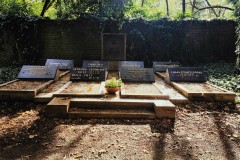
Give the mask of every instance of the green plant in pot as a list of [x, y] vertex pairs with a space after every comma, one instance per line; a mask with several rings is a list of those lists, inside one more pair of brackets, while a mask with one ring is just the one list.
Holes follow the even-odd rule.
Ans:
[[119, 91], [120, 87], [121, 87], [122, 81], [121, 79], [116, 79], [116, 77], [114, 77], [110, 79], [105, 81], [105, 87], [107, 92], [111, 94], [115, 93], [115, 92]]

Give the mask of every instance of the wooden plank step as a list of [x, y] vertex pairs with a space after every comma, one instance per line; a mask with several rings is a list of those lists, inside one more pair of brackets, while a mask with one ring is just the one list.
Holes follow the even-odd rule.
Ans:
[[[82, 104], [86, 105], [87, 109], [81, 106], [81, 107], [77, 108], [84, 112], [88, 109], [92, 110], [90, 109], [88, 105], [93, 105], [95, 108], [92, 108], [93, 110], [95, 109], [98, 113], [92, 112], [94, 113], [86, 113], [87, 115], [91, 114], [91, 118], [132, 118], [130, 117], [137, 118], [175, 118], [176, 106], [168, 100], [153, 100], [141, 99], [143, 100], [135, 99], [123, 99], [115, 98], [111, 99], [105, 98], [106, 99], [82, 98], [54, 98], [47, 106], [47, 113], [46, 111], [48, 117], [54, 117], [77, 118], [82, 118], [79, 116], [79, 112], [72, 112], [68, 108], [78, 107], [78, 104]], [[147, 113], [152, 113], [149, 115], [144, 115]], [[88, 115], [84, 117], [90, 118]], [[97, 109], [96, 106], [101, 106]], [[106, 113], [107, 117], [106, 115], [101, 113]], [[111, 111], [112, 114], [108, 113]], [[104, 108], [102, 107], [108, 105]]]
[[156, 118], [155, 113], [147, 110], [130, 110], [118, 109], [114, 110], [110, 109], [79, 109], [76, 111], [71, 111], [71, 108], [70, 110], [67, 114], [67, 117], [70, 118], [143, 118], [152, 119]]
[[75, 107], [82, 108], [87, 109], [85, 108], [100, 109], [144, 109], [153, 110], [153, 102], [151, 102], [145, 101], [147, 102], [124, 100], [126, 101], [108, 101], [100, 100], [82, 99], [74, 99], [72, 100], [71, 101], [70, 106]]
[[66, 115], [68, 111], [70, 103], [70, 100], [72, 99], [66, 98], [55, 98], [47, 104], [46, 111], [46, 115], [49, 117], [66, 117]]

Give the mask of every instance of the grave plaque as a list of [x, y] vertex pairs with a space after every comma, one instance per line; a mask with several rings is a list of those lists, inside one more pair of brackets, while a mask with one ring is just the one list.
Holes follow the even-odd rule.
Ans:
[[41, 66], [34, 66], [24, 65], [19, 73], [17, 78], [22, 79], [54, 79], [56, 75], [57, 67]]
[[154, 72], [166, 72], [167, 68], [173, 68], [180, 67], [180, 66], [179, 62], [162, 62], [154, 61], [153, 64]]
[[178, 68], [168, 68], [167, 71], [167, 79], [171, 81], [180, 82], [206, 82], [206, 76], [205, 76], [203, 68], [199, 67], [180, 67]]
[[45, 62], [45, 66], [51, 66], [49, 67], [53, 66], [57, 66], [59, 68], [57, 69], [64, 70], [71, 70], [73, 68], [74, 64], [73, 65], [73, 60], [69, 60], [55, 59], [47, 59], [46, 64]]
[[122, 33], [103, 33], [102, 36], [102, 60], [108, 60], [113, 61], [126, 60], [126, 34]]
[[137, 68], [139, 69], [135, 68], [121, 68], [120, 73], [120, 78], [121, 78], [123, 82], [155, 82], [153, 68]]
[[82, 67], [85, 68], [106, 68], [107, 71], [109, 68], [109, 66], [108, 61], [98, 61], [88, 60], [84, 60], [83, 63]]
[[144, 62], [142, 61], [119, 61], [118, 64], [118, 69], [121, 70], [121, 68], [127, 68], [131, 69], [138, 68], [144, 68]]
[[73, 68], [71, 72], [71, 80], [74, 81], [105, 81], [106, 79], [106, 69], [104, 68]]

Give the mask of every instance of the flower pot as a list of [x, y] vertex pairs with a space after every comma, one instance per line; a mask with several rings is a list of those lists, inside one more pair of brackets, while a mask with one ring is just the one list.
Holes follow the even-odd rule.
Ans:
[[118, 90], [119, 92], [119, 88], [118, 87], [116, 88], [106, 88], [106, 90], [109, 94], [113, 94], [117, 92]]

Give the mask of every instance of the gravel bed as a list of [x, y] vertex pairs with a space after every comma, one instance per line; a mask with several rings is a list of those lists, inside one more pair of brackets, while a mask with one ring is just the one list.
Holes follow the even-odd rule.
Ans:
[[72, 83], [65, 89], [60, 93], [83, 93], [94, 94], [99, 93], [99, 91], [101, 84], [100, 82], [74, 82]]
[[20, 80], [15, 82], [14, 82], [0, 87], [0, 89], [16, 90], [28, 90], [35, 89], [47, 82], [48, 81], [36, 81], [24, 80]]
[[124, 83], [124, 88], [126, 92], [126, 94], [141, 94], [145, 95], [148, 94], [150, 95], [155, 94], [162, 94], [157, 88], [156, 86], [152, 84], [138, 83]]

